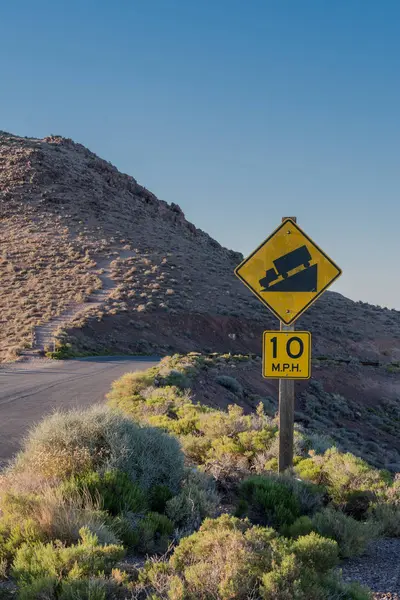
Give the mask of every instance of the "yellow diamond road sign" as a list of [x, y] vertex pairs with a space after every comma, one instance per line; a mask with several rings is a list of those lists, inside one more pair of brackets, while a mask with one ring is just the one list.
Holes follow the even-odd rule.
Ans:
[[309, 379], [311, 375], [311, 333], [302, 331], [287, 332], [289, 331], [264, 331], [263, 338], [263, 377], [268, 378]]
[[341, 275], [342, 271], [302, 230], [292, 219], [286, 219], [258, 248], [235, 269], [235, 273], [250, 290], [285, 324], [291, 324]]

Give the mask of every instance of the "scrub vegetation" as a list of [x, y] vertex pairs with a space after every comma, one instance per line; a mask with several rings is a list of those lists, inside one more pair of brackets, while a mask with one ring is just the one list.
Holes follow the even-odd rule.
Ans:
[[[244, 362], [245, 357], [212, 358], [195, 355], [165, 357], [157, 367], [142, 373], [131, 373], [114, 382], [108, 398], [109, 407], [96, 406], [87, 410], [52, 414], [30, 431], [22, 449], [0, 479], [0, 546], [1, 574], [13, 584], [0, 587], [3, 597], [55, 600], [59, 599], [246, 600], [368, 600], [373, 597], [368, 590], [341, 580], [340, 560], [362, 554], [371, 541], [381, 536], [400, 536], [400, 481], [388, 471], [375, 469], [360, 458], [332, 447], [313, 449], [314, 438], [297, 429], [294, 469], [280, 476], [277, 472], [277, 418], [267, 414], [262, 402], [250, 415], [234, 402], [223, 411], [195, 401], [192, 383], [218, 360]], [[247, 393], [245, 387], [220, 378], [216, 385], [243, 398]]]

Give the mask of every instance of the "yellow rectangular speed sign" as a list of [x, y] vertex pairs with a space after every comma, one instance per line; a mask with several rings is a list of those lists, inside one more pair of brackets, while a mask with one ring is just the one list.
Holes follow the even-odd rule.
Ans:
[[311, 336], [310, 332], [300, 331], [264, 331], [263, 336], [263, 377], [268, 378], [309, 379], [311, 376]]

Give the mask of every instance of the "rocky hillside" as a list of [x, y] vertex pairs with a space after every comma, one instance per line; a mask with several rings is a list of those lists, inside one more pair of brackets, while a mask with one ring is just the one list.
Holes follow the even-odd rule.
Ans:
[[[160, 200], [130, 176], [123, 174], [81, 145], [57, 136], [40, 139], [22, 138], [0, 131], [0, 274], [2, 289], [0, 300], [0, 355], [2, 360], [14, 358], [32, 343], [32, 333], [37, 325], [52, 324], [57, 316], [69, 315], [64, 330], [58, 331], [59, 344], [69, 343], [72, 350], [84, 352], [151, 352], [226, 351], [261, 353], [261, 330], [278, 327], [277, 321], [235, 277], [232, 271], [241, 259], [241, 254], [224, 248], [205, 233], [186, 220], [180, 207]], [[397, 400], [400, 396], [396, 363], [400, 360], [400, 312], [351, 301], [339, 294], [327, 292], [298, 322], [297, 327], [312, 330], [314, 357], [351, 360], [351, 368], [343, 369], [343, 378], [334, 370], [325, 369], [329, 387], [341, 386], [353, 390], [355, 377], [346, 373], [358, 368], [360, 361], [377, 362], [385, 366], [370, 369], [357, 385], [357, 394]], [[90, 302], [96, 289], [102, 288], [103, 266], [108, 261], [113, 288], [102, 304]], [[265, 231], [266, 235], [278, 224], [271, 222]], [[317, 232], [310, 232], [318, 243]]]

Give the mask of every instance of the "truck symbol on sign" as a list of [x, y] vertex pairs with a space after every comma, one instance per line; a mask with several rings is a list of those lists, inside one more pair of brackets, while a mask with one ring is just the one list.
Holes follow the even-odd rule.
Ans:
[[[273, 263], [275, 268], [267, 270], [265, 276], [258, 281], [263, 288], [261, 291], [265, 292], [269, 291], [306, 292], [317, 291], [317, 264], [310, 266], [312, 258], [307, 246], [304, 245], [274, 260]], [[290, 276], [289, 272], [302, 266], [304, 267], [302, 270]]]

